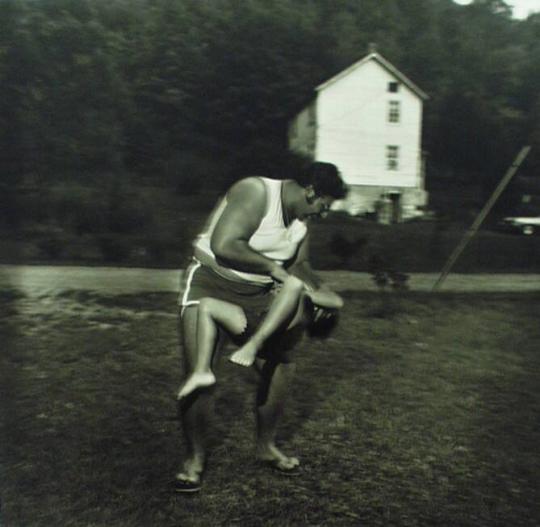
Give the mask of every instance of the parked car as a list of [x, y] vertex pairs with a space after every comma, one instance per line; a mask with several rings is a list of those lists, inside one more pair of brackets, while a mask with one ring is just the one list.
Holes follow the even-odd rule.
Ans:
[[540, 233], [540, 216], [513, 216], [511, 217], [504, 217], [499, 223], [500, 229], [510, 232], [517, 232], [526, 235], [532, 235], [536, 233]]

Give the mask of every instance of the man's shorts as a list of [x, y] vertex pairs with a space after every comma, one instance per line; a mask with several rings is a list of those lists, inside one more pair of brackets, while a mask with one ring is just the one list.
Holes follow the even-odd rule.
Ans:
[[238, 282], [227, 279], [218, 274], [209, 267], [202, 264], [195, 259], [183, 274], [179, 300], [182, 312], [189, 306], [198, 304], [201, 298], [209, 297], [228, 302], [242, 308], [247, 320], [247, 328], [241, 337], [246, 338], [252, 335], [267, 313], [273, 298], [273, 284], [265, 285], [257, 285], [238, 281]]

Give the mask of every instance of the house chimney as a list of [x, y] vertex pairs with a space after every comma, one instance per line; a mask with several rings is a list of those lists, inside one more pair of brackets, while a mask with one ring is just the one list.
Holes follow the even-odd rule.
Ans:
[[370, 42], [368, 46], [368, 53], [371, 54], [376, 53], [377, 51], [377, 47], [376, 43], [372, 42]]

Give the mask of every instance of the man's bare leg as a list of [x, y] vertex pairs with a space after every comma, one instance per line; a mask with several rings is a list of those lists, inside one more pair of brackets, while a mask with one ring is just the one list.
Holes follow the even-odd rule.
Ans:
[[296, 367], [295, 363], [277, 363], [266, 361], [261, 368], [261, 383], [257, 399], [257, 436], [256, 455], [258, 459], [274, 463], [277, 468], [285, 471], [292, 470], [300, 464], [298, 458], [287, 456], [276, 445], [275, 440], [278, 423], [283, 414], [286, 401], [295, 372]]
[[302, 300], [282, 340], [282, 345], [287, 347], [287, 351], [281, 350], [281, 362], [276, 355], [270, 360], [257, 359], [257, 368], [261, 376], [257, 397], [257, 440], [256, 455], [258, 459], [271, 462], [279, 469], [286, 472], [292, 470], [300, 464], [299, 458], [285, 455], [276, 445], [276, 434], [280, 419], [283, 415], [290, 388], [294, 379], [296, 368], [295, 363], [290, 361], [284, 362], [291, 350], [303, 337], [305, 324], [307, 323], [305, 304]]
[[[176, 475], [178, 481], [196, 484], [200, 482], [201, 475], [203, 471], [206, 457], [207, 430], [210, 416], [214, 402], [212, 394], [208, 391], [201, 391], [192, 398], [183, 400], [180, 407], [182, 421], [187, 450], [187, 456], [183, 464], [183, 470]], [[187, 307], [180, 322], [182, 335], [185, 360], [188, 371], [192, 370], [197, 358], [197, 334], [198, 306]]]
[[297, 311], [304, 289], [304, 283], [297, 278], [291, 275], [283, 284], [282, 288], [272, 301], [270, 308], [266, 316], [251, 338], [238, 350], [232, 354], [228, 359], [232, 362], [244, 366], [252, 366], [258, 351], [261, 349], [265, 341], [279, 329], [291, 320]]
[[244, 312], [240, 307], [214, 298], [202, 298], [198, 305], [197, 336], [197, 352], [192, 373], [187, 379], [179, 391], [177, 398], [181, 399], [187, 396], [195, 390], [213, 385], [217, 381], [211, 369], [211, 363], [218, 335], [217, 323], [232, 334], [239, 335], [245, 330], [247, 322]]

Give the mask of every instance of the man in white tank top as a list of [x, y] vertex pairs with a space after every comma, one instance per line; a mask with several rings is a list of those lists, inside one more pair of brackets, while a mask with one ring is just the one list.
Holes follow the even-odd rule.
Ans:
[[[219, 331], [224, 328], [231, 336], [247, 337], [263, 317], [272, 299], [271, 291], [275, 282], [285, 282], [292, 273], [332, 303], [338, 296], [324, 286], [310, 266], [308, 255], [308, 222], [310, 218], [324, 215], [333, 201], [344, 197], [346, 189], [335, 166], [328, 163], [314, 163], [308, 168], [306, 181], [300, 184], [292, 180], [281, 181], [255, 177], [246, 178], [236, 183], [213, 211], [204, 231], [194, 243], [195, 261], [186, 272], [180, 299], [181, 309], [181, 328], [188, 375], [192, 372], [202, 345], [217, 347]], [[289, 472], [299, 465], [298, 459], [284, 454], [275, 446], [275, 432], [295, 367], [289, 353], [291, 345], [282, 339], [270, 353], [262, 353], [256, 364], [261, 377], [257, 401], [257, 422], [258, 426], [257, 457], [281, 471]], [[211, 395], [210, 390], [198, 390], [182, 401], [181, 408], [188, 452], [182, 471], [176, 477], [176, 490], [182, 492], [198, 491], [206, 456], [206, 416]], [[298, 313], [294, 321], [302, 320]]]

